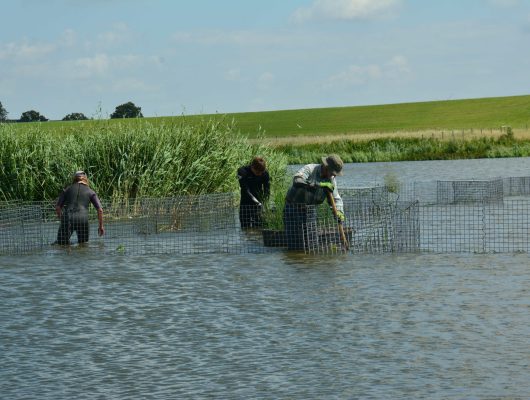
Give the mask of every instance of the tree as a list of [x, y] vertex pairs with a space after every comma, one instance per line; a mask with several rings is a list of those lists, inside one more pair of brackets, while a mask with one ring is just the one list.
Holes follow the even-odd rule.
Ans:
[[1, 102], [0, 103], [0, 121], [5, 121], [7, 120], [7, 116], [8, 112], [6, 110], [3, 106]]
[[42, 115], [38, 112], [34, 110], [30, 110], [30, 111], [23, 112], [19, 121], [22, 122], [35, 122], [39, 121], [42, 122], [49, 121], [46, 117]]
[[143, 116], [141, 112], [141, 107], [136, 107], [134, 103], [130, 102], [127, 102], [116, 107], [115, 112], [110, 115], [110, 119], [127, 118], [142, 118]]
[[88, 120], [88, 118], [82, 113], [71, 113], [67, 115], [61, 120], [66, 121], [71, 121], [84, 120]]

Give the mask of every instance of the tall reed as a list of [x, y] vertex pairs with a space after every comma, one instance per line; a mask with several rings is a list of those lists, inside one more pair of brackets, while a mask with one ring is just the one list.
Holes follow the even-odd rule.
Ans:
[[183, 194], [197, 194], [236, 191], [238, 187], [236, 172], [238, 167], [249, 162], [253, 156], [259, 154], [267, 159], [273, 181], [282, 181], [286, 168], [286, 157], [272, 149], [249, 141], [237, 131], [233, 122], [222, 120], [206, 120], [190, 125], [172, 122], [152, 124], [144, 121], [122, 124], [103, 121], [89, 125], [72, 125], [72, 129], [55, 132], [42, 128], [40, 124], [28, 125], [27, 130], [13, 129], [11, 125], [0, 125], [0, 200], [42, 200], [56, 198], [63, 187], [70, 183], [73, 172], [80, 169], [87, 171], [92, 186], [101, 198], [165, 197]]

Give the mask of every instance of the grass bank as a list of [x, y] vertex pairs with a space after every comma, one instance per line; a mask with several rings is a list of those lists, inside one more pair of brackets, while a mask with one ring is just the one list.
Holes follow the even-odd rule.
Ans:
[[101, 198], [167, 197], [184, 194], [196, 194], [238, 191], [236, 171], [239, 166], [249, 162], [254, 155], [262, 155], [268, 159], [273, 180], [279, 182], [283, 179], [286, 163], [286, 157], [272, 148], [256, 143], [251, 143], [235, 129], [234, 125], [223, 120], [205, 120], [192, 125], [170, 122], [153, 124], [146, 120], [127, 121], [123, 124], [105, 121], [94, 121], [90, 124], [77, 125], [77, 129], [57, 131], [49, 130], [44, 123], [27, 124], [25, 130], [13, 124], [0, 124], [0, 200], [44, 200], [56, 198], [62, 188], [71, 182], [72, 173], [79, 169], [87, 171], [92, 186]]
[[433, 136], [426, 136], [418, 138], [392, 138], [388, 137], [364, 140], [340, 140], [321, 143], [289, 144], [279, 144], [274, 147], [286, 156], [289, 164], [302, 164], [312, 162], [319, 162], [323, 154], [338, 153], [345, 163], [404, 161], [439, 160], [482, 158], [521, 157], [530, 156], [530, 139], [518, 139], [509, 131], [497, 137], [487, 136], [469, 138], [456, 136], [443, 139]]

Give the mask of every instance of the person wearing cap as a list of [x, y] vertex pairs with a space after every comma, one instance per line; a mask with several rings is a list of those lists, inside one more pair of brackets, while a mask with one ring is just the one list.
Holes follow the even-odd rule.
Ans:
[[304, 237], [307, 237], [307, 224], [311, 222], [316, 222], [316, 212], [315, 208], [310, 206], [321, 204], [326, 200], [329, 202], [328, 193], [332, 193], [337, 211], [337, 217], [341, 223], [344, 221], [344, 205], [337, 188], [335, 177], [342, 176], [343, 162], [339, 156], [335, 154], [322, 157], [322, 162], [319, 164], [309, 164], [304, 166], [295, 173], [291, 186], [287, 192], [283, 216], [285, 233], [288, 249], [293, 250], [304, 250]]
[[78, 171], [74, 174], [72, 184], [62, 191], [56, 203], [56, 213], [60, 221], [56, 244], [65, 245], [70, 244], [70, 237], [75, 230], [79, 244], [88, 242], [89, 238], [88, 209], [90, 202], [96, 208], [98, 217], [98, 232], [99, 236], [104, 235], [105, 231], [103, 225], [103, 211], [101, 203], [96, 193], [89, 186], [87, 175], [84, 171]]
[[262, 218], [263, 204], [270, 195], [270, 177], [266, 167], [266, 162], [264, 158], [260, 157], [254, 157], [249, 165], [240, 167], [237, 172], [237, 177], [241, 190], [239, 214], [241, 228], [258, 228], [263, 226]]

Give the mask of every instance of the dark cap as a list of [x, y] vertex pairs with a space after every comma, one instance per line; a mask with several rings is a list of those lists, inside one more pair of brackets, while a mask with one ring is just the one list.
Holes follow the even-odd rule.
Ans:
[[85, 172], [80, 170], [81, 171], [76, 171], [74, 175], [74, 177], [80, 177], [85, 176], [86, 178], [86, 174]]
[[326, 166], [331, 173], [336, 176], [341, 176], [344, 163], [343, 162], [339, 156], [335, 154], [332, 154], [325, 157], [322, 157], [322, 162], [324, 166]]

